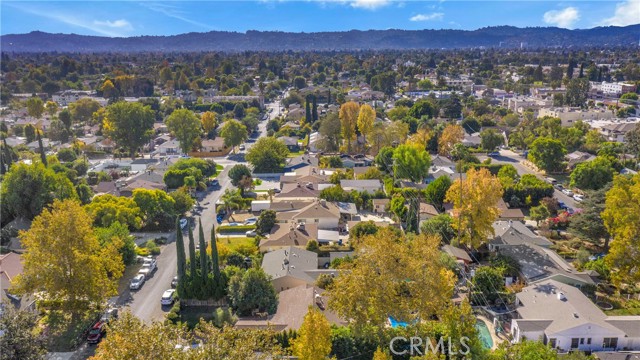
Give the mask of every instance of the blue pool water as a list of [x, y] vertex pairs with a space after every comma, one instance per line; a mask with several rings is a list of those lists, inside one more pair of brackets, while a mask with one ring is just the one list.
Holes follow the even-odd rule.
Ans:
[[477, 330], [478, 330], [478, 336], [481, 342], [486, 349], [491, 349], [493, 346], [493, 341], [489, 330], [487, 326], [483, 321], [479, 320], [478, 320], [475, 325]]
[[392, 328], [403, 327], [407, 327], [408, 325], [408, 323], [404, 322], [397, 321], [397, 320], [390, 316], [388, 317], [389, 321]]

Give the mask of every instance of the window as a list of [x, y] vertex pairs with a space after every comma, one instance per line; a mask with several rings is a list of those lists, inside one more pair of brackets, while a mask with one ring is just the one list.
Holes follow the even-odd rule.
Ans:
[[591, 345], [592, 339], [591, 338], [587, 338], [587, 345]]
[[613, 349], [617, 348], [617, 346], [618, 338], [604, 338], [603, 341], [603, 348], [613, 348]]
[[549, 341], [549, 345], [552, 349], [555, 348], [556, 348], [556, 344], [557, 340], [556, 338], [550, 338]]
[[583, 345], [585, 343], [585, 339], [584, 338], [580, 338], [580, 345]]
[[571, 349], [579, 348], [578, 347], [580, 339], [578, 338], [572, 338], [571, 341]]

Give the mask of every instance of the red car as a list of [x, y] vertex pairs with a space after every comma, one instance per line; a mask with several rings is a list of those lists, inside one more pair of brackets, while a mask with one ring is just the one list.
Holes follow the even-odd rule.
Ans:
[[87, 338], [87, 342], [90, 344], [96, 344], [99, 342], [106, 332], [106, 322], [101, 320], [96, 323], [91, 329], [88, 334]]

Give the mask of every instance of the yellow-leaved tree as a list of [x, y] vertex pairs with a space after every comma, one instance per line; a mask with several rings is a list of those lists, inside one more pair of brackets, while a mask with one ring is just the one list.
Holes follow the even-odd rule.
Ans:
[[424, 151], [427, 147], [429, 142], [433, 136], [433, 134], [431, 130], [427, 128], [419, 128], [416, 133], [410, 136], [408, 140], [409, 143], [417, 145], [421, 147]]
[[492, 224], [497, 220], [500, 213], [497, 205], [503, 194], [501, 182], [485, 168], [471, 169], [466, 173], [466, 180], [454, 182], [447, 192], [445, 200], [454, 204], [452, 225], [455, 230], [459, 230], [460, 236], [459, 241], [473, 248], [477, 248], [488, 240], [488, 237], [494, 233]]
[[454, 274], [442, 263], [439, 249], [440, 239], [435, 236], [420, 235], [409, 239], [399, 232], [391, 228], [383, 228], [375, 234], [362, 237], [355, 249], [357, 255], [335, 279], [332, 287], [328, 290], [329, 298], [329, 307], [359, 330], [375, 328], [379, 333], [383, 332], [389, 317], [402, 321], [411, 323], [418, 319], [427, 319], [434, 315], [440, 314], [450, 301], [454, 284]]
[[606, 194], [605, 208], [601, 215], [605, 225], [612, 238], [609, 251], [605, 258], [606, 263], [613, 269], [611, 279], [616, 285], [627, 284], [634, 284], [640, 282], [640, 175], [636, 174], [632, 178], [620, 175], [614, 178], [613, 186]]
[[449, 155], [455, 144], [460, 143], [464, 138], [464, 131], [461, 126], [457, 125], [450, 124], [445, 127], [438, 141], [438, 153], [441, 155]]
[[206, 111], [208, 112], [204, 112], [201, 116], [201, 120], [203, 128], [206, 134], [210, 133], [216, 126], [216, 124], [217, 126], [215, 113], [214, 113], [210, 111]]
[[89, 306], [100, 304], [109, 297], [117, 294], [118, 279], [122, 276], [124, 265], [119, 250], [124, 244], [118, 237], [101, 247], [92, 227], [93, 220], [77, 200], [55, 200], [50, 209], [46, 209], [34, 219], [30, 229], [20, 234], [21, 242], [25, 249], [23, 274], [18, 277], [16, 287], [19, 293], [41, 293], [44, 299], [42, 303], [45, 308], [50, 304], [52, 309], [69, 311], [75, 314], [86, 310]]
[[[226, 326], [221, 329], [217, 328], [210, 322], [201, 321], [192, 332], [184, 325], [156, 322], [147, 325], [128, 311], [121, 315], [119, 319], [109, 324], [108, 335], [101, 342], [91, 360], [149, 359], [166, 360], [180, 359], [185, 360], [207, 360], [212, 359], [241, 360], [252, 359], [261, 360], [281, 358], [283, 350], [275, 344], [273, 331], [267, 330], [240, 330]], [[198, 343], [197, 351], [190, 349], [195, 339]]]
[[372, 131], [374, 122], [376, 117], [376, 112], [371, 106], [367, 104], [363, 104], [360, 108], [357, 120], [357, 125], [360, 132], [364, 137], [365, 143], [364, 141], [366, 147], [366, 140], [367, 136], [369, 136]]
[[313, 306], [309, 306], [308, 311], [298, 332], [298, 336], [293, 343], [293, 353], [301, 360], [326, 360], [332, 349], [331, 332], [331, 328], [329, 322], [326, 318], [323, 313]]
[[356, 102], [351, 101], [341, 105], [339, 112], [339, 117], [341, 124], [341, 130], [342, 136], [347, 142], [347, 153], [351, 153], [351, 141], [356, 139], [356, 126], [358, 118], [358, 113], [360, 108]]

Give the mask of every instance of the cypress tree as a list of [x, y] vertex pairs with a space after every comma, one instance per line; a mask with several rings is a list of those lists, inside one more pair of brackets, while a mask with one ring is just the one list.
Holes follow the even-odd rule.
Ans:
[[406, 231], [411, 232], [417, 234], [418, 232], [418, 221], [419, 203], [417, 198], [412, 198], [409, 203], [409, 207], [406, 219]]
[[579, 73], [579, 78], [583, 78], [584, 76], [584, 63], [581, 63]]
[[189, 242], [188, 246], [189, 246], [190, 271], [190, 279], [194, 279], [196, 275], [196, 263], [195, 246], [195, 242], [193, 232], [191, 227], [190, 225], [192, 224], [189, 224], [189, 233], [188, 231]]
[[5, 164], [5, 151], [4, 147], [3, 147], [0, 152], [0, 175], [4, 175], [6, 173]]
[[199, 220], [199, 235], [200, 257], [200, 264], [202, 280], [203, 282], [203, 287], [206, 283], [208, 278], [208, 265], [206, 248], [206, 244], [204, 236], [204, 233], [202, 225], [201, 218]]
[[186, 257], [183, 237], [182, 230], [180, 227], [179, 217], [176, 218], [176, 237], [177, 259], [177, 270], [178, 280], [181, 285], [185, 275], [186, 265], [186, 261], [185, 257]]
[[7, 138], [3, 139], [6, 168], [7, 172], [9, 170], [12, 164], [13, 158], [12, 160], [13, 153], [12, 148], [9, 146], [7, 145], [6, 139]]
[[213, 224], [211, 232], [211, 253], [212, 265], [214, 277], [214, 281], [217, 287], [220, 282], [221, 282], [220, 273], [218, 254], [217, 245], [217, 241], [215, 233], [215, 224]]
[[327, 98], [327, 104], [330, 104], [331, 102], [331, 92], [329, 88]]
[[48, 165], [46, 155], [44, 151], [44, 149], [42, 139], [40, 133], [41, 132], [37, 130], [37, 137], [39, 146], [39, 150], [41, 158], [41, 160], [44, 166], [47, 167]]
[[317, 101], [317, 97], [314, 95], [312, 99], [312, 118], [314, 122], [318, 120], [318, 114]]
[[311, 97], [307, 96], [305, 104], [305, 123], [310, 124], [312, 121], [311, 109], [310, 104], [310, 98]]

